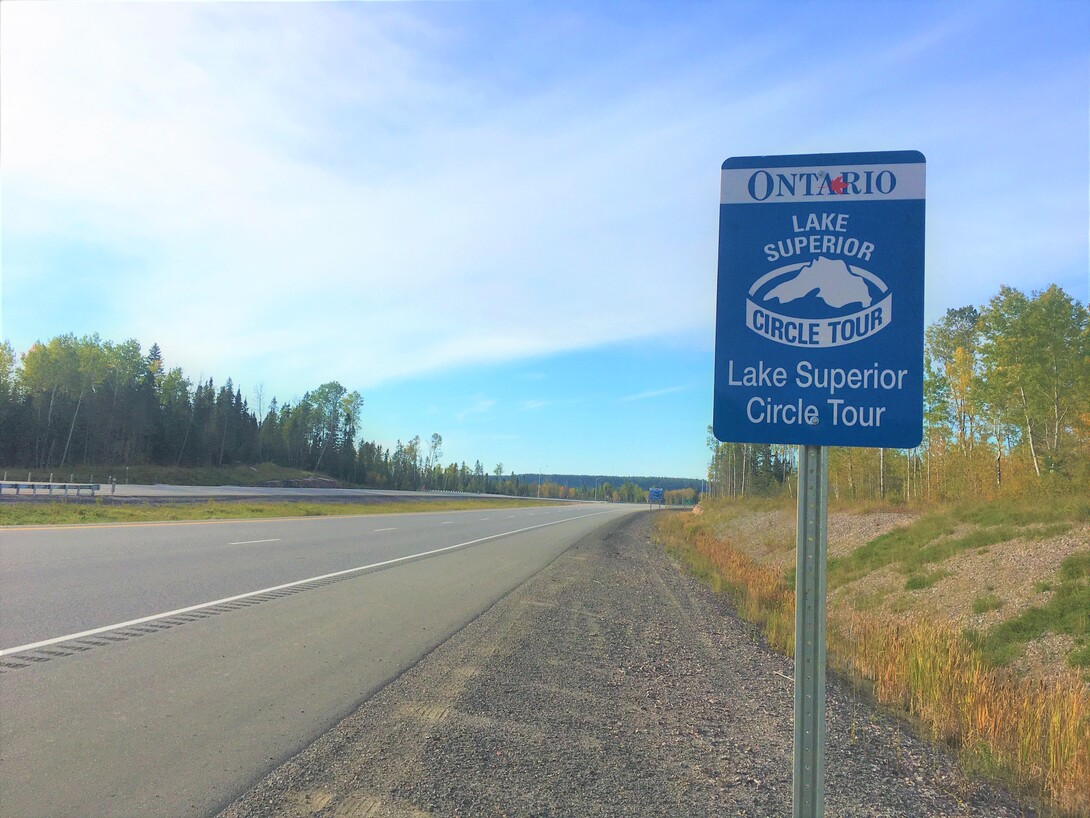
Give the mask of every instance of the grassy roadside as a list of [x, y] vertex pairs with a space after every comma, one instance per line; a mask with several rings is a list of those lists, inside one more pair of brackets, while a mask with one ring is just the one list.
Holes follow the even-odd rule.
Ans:
[[12, 526], [159, 522], [199, 520], [227, 520], [284, 517], [344, 516], [514, 508], [541, 504], [548, 502], [521, 498], [506, 499], [494, 498], [405, 501], [364, 503], [320, 502], [291, 502], [221, 501], [210, 500], [206, 503], [118, 504], [104, 503], [100, 498], [93, 503], [66, 503], [62, 502], [5, 504], [0, 515], [3, 524]]
[[[1012, 540], [1045, 544], [1073, 529], [1082, 532], [1090, 514], [1089, 503], [1076, 500], [1045, 509], [1027, 504], [977, 505], [921, 513], [912, 521], [870, 539], [829, 561], [828, 645], [830, 665], [873, 695], [878, 701], [918, 720], [937, 740], [958, 748], [968, 767], [999, 775], [1041, 794], [1062, 815], [1085, 817], [1090, 815], [1090, 686], [1082, 676], [1090, 619], [1090, 550], [1071, 553], [1051, 576], [1038, 579], [1046, 599], [1014, 613], [982, 631], [970, 631], [923, 611], [924, 590], [964, 567], [966, 556], [984, 559], [992, 547]], [[794, 612], [793, 573], [786, 565], [782, 530], [769, 536], [769, 515], [784, 513], [760, 502], [707, 507], [701, 515], [660, 515], [659, 539], [700, 577], [732, 599], [741, 615], [761, 625], [773, 646], [789, 654], [793, 651]], [[1047, 634], [1061, 634], [1073, 644], [1064, 667], [1046, 679], [1021, 677], [1005, 665], [1028, 643]], [[896, 606], [877, 605], [859, 591], [872, 575], [898, 581]], [[998, 618], [1003, 602], [992, 593], [973, 600], [973, 611]], [[764, 543], [741, 542], [744, 530]], [[749, 515], [756, 525], [736, 525]]]
[[238, 464], [216, 467], [179, 467], [152, 465], [131, 466], [101, 465], [40, 469], [6, 467], [0, 471], [10, 480], [48, 482], [51, 476], [57, 481], [108, 483], [112, 476], [119, 484], [150, 485], [159, 484], [201, 486], [235, 485], [252, 486], [266, 481], [281, 480], [299, 480], [321, 475], [302, 470], [283, 467], [268, 462], [255, 465]]

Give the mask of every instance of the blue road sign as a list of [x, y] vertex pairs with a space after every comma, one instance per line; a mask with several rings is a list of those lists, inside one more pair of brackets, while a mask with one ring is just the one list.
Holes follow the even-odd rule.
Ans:
[[922, 439], [925, 158], [917, 151], [728, 158], [722, 167], [713, 431], [720, 441], [899, 448], [915, 447]]
[[661, 488], [649, 488], [649, 503], [662, 504], [664, 501], [664, 490]]

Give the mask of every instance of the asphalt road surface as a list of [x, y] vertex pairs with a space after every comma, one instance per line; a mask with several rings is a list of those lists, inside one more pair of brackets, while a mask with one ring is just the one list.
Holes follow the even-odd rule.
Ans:
[[170, 816], [214, 814], [278, 764], [296, 754], [377, 691], [592, 530], [640, 507], [570, 506], [353, 517], [16, 529], [0, 529], [0, 815]]

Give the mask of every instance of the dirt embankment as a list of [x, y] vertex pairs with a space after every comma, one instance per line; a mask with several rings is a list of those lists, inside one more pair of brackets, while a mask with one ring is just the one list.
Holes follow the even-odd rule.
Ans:
[[[1043, 539], [1021, 537], [961, 552], [933, 566], [942, 576], [927, 588], [905, 588], [906, 576], [890, 565], [830, 592], [829, 606], [878, 608], [898, 615], [908, 613], [961, 628], [987, 629], [1028, 609], [1047, 603], [1060, 566], [1067, 557], [1090, 548], [1090, 526], [1083, 525]], [[717, 534], [758, 562], [788, 569], [795, 559], [796, 516], [792, 509], [741, 512], [718, 526]], [[827, 537], [829, 557], [845, 556], [883, 534], [913, 522], [921, 515], [911, 512], [889, 512], [865, 513], [830, 512]], [[1016, 674], [1047, 680], [1070, 672], [1066, 657], [1075, 641], [1070, 636], [1047, 633], [1027, 644], [1024, 653], [1011, 665]], [[985, 595], [994, 597], [998, 606], [985, 610], [974, 610], [974, 600]], [[969, 532], [968, 526], [949, 535], [956, 538]]]

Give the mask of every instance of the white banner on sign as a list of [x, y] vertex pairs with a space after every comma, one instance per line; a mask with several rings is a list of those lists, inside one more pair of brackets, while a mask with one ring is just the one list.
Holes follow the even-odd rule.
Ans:
[[818, 203], [824, 200], [831, 203], [847, 201], [902, 200], [923, 199], [925, 194], [925, 163], [905, 164], [798, 167], [744, 168], [722, 169], [721, 204], [760, 204], [794, 202]]

